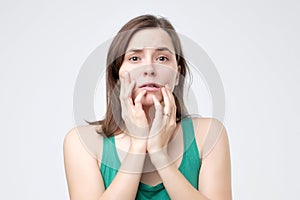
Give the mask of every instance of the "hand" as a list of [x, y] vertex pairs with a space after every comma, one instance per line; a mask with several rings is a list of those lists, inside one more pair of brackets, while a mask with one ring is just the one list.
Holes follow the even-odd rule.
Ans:
[[127, 130], [126, 130], [131, 139], [131, 145], [135, 145], [137, 142], [141, 142], [142, 140], [146, 145], [148, 135], [149, 133], [149, 127], [145, 112], [144, 111], [142, 107], [141, 100], [144, 96], [146, 94], [146, 90], [143, 91], [139, 93], [135, 99], [133, 105], [132, 95], [133, 89], [135, 85], [135, 81], [130, 79], [129, 73], [127, 72], [126, 71], [122, 77], [120, 77], [121, 86], [120, 91], [121, 113], [122, 118], [124, 121]]
[[170, 140], [176, 128], [176, 107], [175, 100], [172, 93], [167, 85], [166, 87], [162, 87], [161, 91], [163, 96], [164, 107], [161, 105], [157, 98], [153, 95], [153, 99], [155, 108], [155, 115], [151, 128], [149, 136], [147, 145], [147, 149], [151, 158], [151, 154], [154, 155], [153, 153], [161, 151], [165, 154], [166, 154], [167, 147]]

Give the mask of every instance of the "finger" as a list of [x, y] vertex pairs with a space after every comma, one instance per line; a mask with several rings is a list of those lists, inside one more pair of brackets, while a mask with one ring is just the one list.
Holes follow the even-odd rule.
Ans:
[[162, 117], [162, 106], [159, 101], [155, 95], [153, 95], [152, 98], [154, 103], [155, 109], [155, 118], [161, 119]]
[[130, 82], [129, 81], [128, 72], [125, 72], [121, 77], [120, 75], [121, 88], [120, 95], [123, 97], [127, 96], [126, 95], [127, 88]]
[[166, 84], [166, 90], [169, 97], [170, 101], [172, 105], [176, 106], [175, 99], [170, 87], [169, 88], [169, 84]]
[[126, 72], [120, 76], [120, 82], [122, 91], [122, 95], [124, 96], [127, 86], [128, 85], [129, 85], [127, 76], [128, 72]]
[[154, 103], [155, 109], [155, 115], [151, 128], [152, 126], [151, 131], [149, 136], [151, 137], [157, 135], [160, 131], [162, 127], [164, 124], [162, 109], [162, 106], [159, 101], [154, 94], [152, 97]]
[[[171, 114], [170, 112], [171, 112], [170, 104], [170, 100], [165, 87], [164, 86], [161, 90], [163, 95], [164, 105], [165, 103], [164, 110], [164, 114]], [[165, 116], [167, 115], [163, 115]]]
[[163, 126], [164, 126], [170, 122], [170, 121], [173, 117], [173, 113], [170, 106], [170, 100], [165, 87], [163, 87], [162, 90], [162, 92], [164, 100], [165, 108], [164, 106], [163, 118], [162, 122]]
[[125, 98], [127, 102], [125, 102], [131, 106], [133, 106], [133, 102], [132, 97], [133, 90], [135, 86], [135, 80], [131, 80], [129, 72], [125, 72], [124, 75], [125, 91], [124, 89], [125, 93], [124, 94], [126, 98]]
[[121, 99], [124, 95], [124, 86], [125, 82], [124, 84], [124, 78], [122, 77], [120, 77], [120, 97]]
[[125, 103], [127, 103], [131, 106], [135, 106], [133, 104], [132, 96], [133, 90], [135, 86], [135, 82], [136, 83], [133, 79], [133, 82], [132, 80], [130, 84], [129, 84], [125, 95], [126, 95], [127, 98], [126, 99], [127, 102]]
[[131, 81], [129, 73], [126, 71], [123, 76], [124, 78], [125, 84], [128, 85], [129, 85]]
[[124, 78], [122, 75], [120, 78], [120, 100], [122, 111], [123, 112], [127, 112], [127, 111], [126, 105], [124, 100], [125, 98], [125, 94], [124, 96], [125, 92], [125, 83]]
[[127, 90], [128, 97], [131, 97], [133, 92], [133, 90], [135, 86], [136, 83], [135, 80], [132, 80], [129, 84]]
[[129, 97], [126, 93], [128, 92], [126, 92], [128, 85], [126, 82], [125, 77], [127, 72], [124, 73], [126, 74], [123, 74], [120, 78], [120, 84], [121, 82], [120, 91], [120, 99], [121, 109], [122, 117], [124, 116], [122, 115], [127, 115], [130, 110], [132, 109], [129, 108], [133, 106], [133, 105], [131, 97]]
[[132, 93], [132, 91], [135, 86], [135, 81], [130, 82], [130, 77], [128, 72], [125, 72], [120, 78], [121, 85], [120, 92], [120, 99], [123, 106], [133, 106], [132, 97], [131, 99]]
[[136, 109], [137, 108], [138, 109], [142, 109], [142, 106], [141, 101], [144, 96], [147, 92], [148, 91], [144, 90], [140, 92], [137, 96], [134, 101]]
[[170, 114], [172, 119], [176, 118], [176, 105], [175, 98], [168, 84], [166, 84], [166, 91], [169, 97], [170, 101], [170, 106], [171, 112]]

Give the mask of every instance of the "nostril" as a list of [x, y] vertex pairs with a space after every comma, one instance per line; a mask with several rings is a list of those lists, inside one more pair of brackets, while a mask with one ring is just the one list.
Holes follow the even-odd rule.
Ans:
[[154, 75], [156, 73], [153, 71], [151, 72], [144, 72], [144, 75]]

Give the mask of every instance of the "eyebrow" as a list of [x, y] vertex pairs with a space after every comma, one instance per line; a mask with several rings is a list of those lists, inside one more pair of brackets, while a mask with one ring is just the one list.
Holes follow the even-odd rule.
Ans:
[[[154, 51], [168, 51], [172, 54], [174, 54], [174, 52], [173, 52], [167, 47], [159, 47], [154, 49], [156, 50]], [[134, 48], [127, 50], [126, 53], [135, 52], [141, 52], [146, 48]]]

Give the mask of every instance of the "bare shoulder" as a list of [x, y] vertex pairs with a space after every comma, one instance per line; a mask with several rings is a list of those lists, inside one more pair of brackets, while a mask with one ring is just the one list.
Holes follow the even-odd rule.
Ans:
[[86, 126], [74, 127], [67, 133], [64, 139], [63, 150], [65, 171], [67, 180], [70, 199], [92, 199], [99, 198], [104, 191], [104, 185], [101, 174], [99, 168], [99, 153], [101, 149], [102, 143], [102, 136], [97, 133], [94, 125], [88, 125]]
[[215, 118], [207, 117], [193, 117], [193, 121], [195, 136], [197, 143], [199, 152], [201, 159], [201, 168], [198, 179], [198, 188], [207, 198], [212, 199], [232, 199], [231, 186], [231, 166], [229, 144], [226, 129], [221, 121]]
[[198, 145], [199, 150], [201, 157], [201, 158], [205, 158], [214, 148], [215, 146], [219, 141], [221, 138], [223, 143], [228, 143], [227, 138], [227, 134], [226, 129], [222, 122], [219, 120], [215, 118], [207, 117], [201, 117], [197, 116], [192, 118], [194, 126], [195, 135]]
[[96, 131], [102, 128], [98, 125], [85, 125], [83, 126], [78, 126], [71, 129], [66, 135], [64, 139], [64, 149], [68, 148], [74, 152], [76, 151], [83, 150], [87, 152], [90, 156], [99, 161], [101, 159], [102, 151], [102, 138], [103, 136]]

